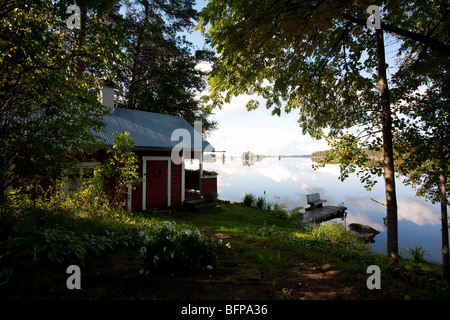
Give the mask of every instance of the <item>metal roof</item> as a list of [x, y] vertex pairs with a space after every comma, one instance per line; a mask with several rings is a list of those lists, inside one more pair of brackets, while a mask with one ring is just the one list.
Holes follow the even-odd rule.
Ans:
[[[199, 145], [204, 151], [208, 146], [208, 151], [212, 151], [213, 147], [203, 138], [201, 134], [196, 130], [182, 117], [128, 109], [116, 108], [113, 113], [105, 114], [103, 120], [105, 124], [103, 131], [95, 133], [98, 138], [99, 142], [109, 145], [114, 145], [114, 132], [121, 133], [128, 132], [132, 138], [136, 148], [147, 148], [170, 149], [176, 146], [199, 150]], [[182, 131], [175, 131], [180, 128]]]

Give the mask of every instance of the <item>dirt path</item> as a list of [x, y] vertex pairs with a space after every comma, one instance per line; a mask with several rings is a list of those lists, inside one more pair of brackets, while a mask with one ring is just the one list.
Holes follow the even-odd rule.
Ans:
[[84, 278], [84, 292], [89, 294], [89, 298], [112, 299], [171, 299], [184, 300], [189, 299], [211, 300], [222, 299], [243, 300], [260, 299], [315, 300], [363, 300], [380, 299], [377, 293], [367, 288], [365, 282], [356, 281], [334, 270], [327, 269], [310, 262], [303, 261], [299, 259], [296, 265], [287, 270], [285, 276], [278, 277], [275, 283], [266, 282], [263, 274], [258, 275], [258, 270], [244, 268], [194, 275], [170, 275], [142, 276], [135, 270], [128, 269], [88, 276]]
[[[306, 260], [300, 255], [288, 254], [282, 257], [287, 260], [290, 266], [283, 275], [277, 277], [274, 287], [277, 296], [283, 299], [296, 300], [363, 300], [382, 299], [380, 291], [368, 289], [365, 280], [356, 280], [338, 271], [331, 269], [329, 265], [323, 265]], [[263, 248], [275, 255], [280, 250], [254, 243], [253, 245]], [[242, 241], [243, 239], [227, 236], [223, 237], [231, 242]], [[258, 277], [253, 270], [250, 274], [249, 279], [258, 280]], [[259, 280], [264, 281], [265, 279], [264, 274], [260, 274]], [[221, 237], [221, 235], [216, 233], [214, 237]], [[240, 272], [249, 273], [245, 269]], [[234, 258], [238, 260], [242, 258]]]
[[280, 281], [279, 287], [285, 299], [300, 300], [365, 300], [380, 299], [379, 293], [368, 289], [365, 282], [353, 279], [335, 270], [331, 270], [328, 265], [322, 266], [297, 258], [295, 262], [295, 266], [290, 269], [284, 281]]

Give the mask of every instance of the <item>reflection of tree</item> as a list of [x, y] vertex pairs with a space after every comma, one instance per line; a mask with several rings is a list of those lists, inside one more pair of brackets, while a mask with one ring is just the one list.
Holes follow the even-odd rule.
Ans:
[[253, 165], [257, 162], [259, 162], [265, 157], [261, 155], [257, 155], [249, 151], [246, 152], [243, 152], [241, 156], [242, 165], [244, 166], [248, 166], [249, 167]]
[[223, 165], [225, 162], [225, 154], [224, 152], [220, 152], [222, 153], [218, 155], [215, 153], [204, 153], [203, 160], [206, 163], [215, 163], [216, 161], [220, 161]]
[[223, 165], [225, 162], [225, 154], [223, 153], [221, 157], [221, 161]]
[[[380, 162], [383, 158], [383, 152], [381, 151], [375, 150], [371, 150], [368, 148], [362, 148], [362, 150], [367, 156], [369, 160], [368, 161], [367, 165], [371, 167], [373, 167], [380, 166]], [[321, 151], [317, 151], [312, 153], [310, 157], [313, 162], [319, 162], [323, 160], [325, 160], [330, 156], [330, 150], [325, 150]], [[339, 162], [331, 160], [327, 160], [330, 164], [331, 163], [337, 164]]]
[[203, 157], [203, 161], [206, 163], [215, 163], [216, 161], [216, 154], [214, 153], [204, 153]]

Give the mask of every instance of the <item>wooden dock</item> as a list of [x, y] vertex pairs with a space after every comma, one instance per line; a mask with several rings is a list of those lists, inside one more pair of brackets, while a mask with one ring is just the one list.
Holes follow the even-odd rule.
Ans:
[[308, 211], [304, 214], [303, 219], [299, 221], [302, 224], [306, 224], [319, 223], [325, 221], [337, 218], [341, 218], [345, 217], [347, 207], [343, 206], [323, 206], [321, 207], [315, 208]]

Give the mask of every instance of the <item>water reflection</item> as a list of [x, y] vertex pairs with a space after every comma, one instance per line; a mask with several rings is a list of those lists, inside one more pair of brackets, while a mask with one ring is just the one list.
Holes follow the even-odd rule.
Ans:
[[[384, 183], [382, 179], [369, 193], [362, 185], [357, 177], [353, 175], [343, 182], [339, 180], [339, 167], [335, 165], [329, 165], [313, 171], [311, 159], [302, 157], [295, 158], [263, 157], [259, 158], [253, 157], [249, 154], [248, 161], [244, 161], [242, 156], [226, 156], [220, 153], [217, 157], [208, 157], [204, 164], [204, 170], [213, 170], [219, 172], [218, 183], [218, 192], [221, 199], [233, 201], [241, 201], [246, 193], [252, 193], [257, 196], [264, 196], [270, 202], [284, 204], [289, 208], [301, 206], [307, 207], [306, 195], [312, 193], [320, 193], [321, 198], [327, 200], [327, 205], [336, 205], [344, 203], [348, 213], [345, 221], [336, 218], [335, 222], [347, 225], [351, 223], [356, 223], [368, 225], [382, 232], [374, 238], [376, 242], [372, 245], [373, 250], [384, 253], [386, 249], [386, 228], [382, 220], [386, 214], [385, 207], [371, 200], [371, 198], [380, 202], [384, 202]], [[399, 230], [399, 249], [406, 249], [411, 247], [422, 246], [428, 253], [427, 260], [441, 261], [440, 217], [438, 204], [434, 205], [420, 198], [416, 197], [413, 189], [402, 184], [401, 180], [397, 180], [397, 191]], [[191, 165], [197, 169], [199, 164], [191, 163], [186, 163], [187, 169]]]

